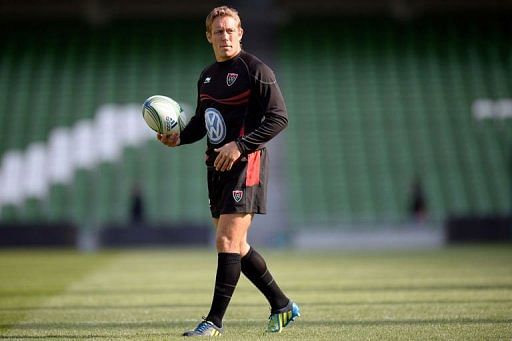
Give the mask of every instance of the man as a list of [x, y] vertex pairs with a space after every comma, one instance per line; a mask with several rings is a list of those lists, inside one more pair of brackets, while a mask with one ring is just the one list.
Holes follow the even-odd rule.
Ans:
[[267, 154], [264, 145], [287, 126], [287, 114], [283, 98], [272, 70], [255, 57], [241, 50], [243, 32], [240, 19], [235, 9], [222, 6], [212, 10], [206, 19], [206, 38], [212, 46], [216, 61], [202, 72], [198, 82], [198, 98], [196, 111], [187, 127], [178, 135], [156, 135], [160, 141], [170, 147], [193, 143], [207, 135], [206, 163], [208, 170], [208, 188], [211, 212], [216, 230], [216, 246], [218, 254], [218, 261], [214, 294], [210, 311], [194, 330], [184, 332], [183, 336], [216, 336], [223, 333], [222, 320], [242, 271], [264, 295], [272, 306], [267, 331], [279, 332], [300, 315], [299, 307], [282, 292], [270, 273], [262, 256], [247, 243], [247, 235], [254, 214], [264, 214], [266, 210]]

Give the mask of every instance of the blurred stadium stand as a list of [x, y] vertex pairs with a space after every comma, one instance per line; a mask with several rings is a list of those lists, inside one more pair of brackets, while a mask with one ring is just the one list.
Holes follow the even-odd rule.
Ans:
[[512, 122], [508, 120], [477, 121], [470, 110], [476, 98], [510, 98], [512, 87], [510, 72], [510, 25], [507, 18], [492, 17], [478, 19], [430, 18], [404, 23], [383, 19], [307, 19], [288, 25], [282, 32], [280, 55], [282, 83], [290, 111], [301, 119], [291, 122], [288, 164], [293, 183], [303, 183], [292, 188], [291, 198], [298, 209], [293, 216], [296, 224], [324, 221], [330, 224], [345, 220], [382, 221], [396, 222], [403, 218], [411, 185], [416, 177], [420, 177], [425, 187], [430, 218], [441, 221], [449, 214], [509, 213], [511, 208], [510, 162], [512, 143]]
[[[512, 1], [321, 1], [264, 1], [266, 8], [273, 9], [274, 43], [265, 47], [286, 98], [291, 120], [278, 154], [279, 180], [285, 219], [279, 222], [292, 230], [323, 229], [350, 231], [355, 227], [378, 230], [380, 226], [402, 226], [412, 222], [407, 209], [412, 182], [421, 178], [427, 204], [427, 226], [440, 226], [452, 216], [510, 216], [512, 206], [512, 118], [494, 117], [479, 119], [472, 113], [475, 101], [493, 102], [512, 98], [512, 25], [510, 19]], [[72, 222], [81, 230], [99, 230], [108, 225], [130, 224], [130, 204], [132, 189], [140, 185], [145, 203], [147, 224], [179, 228], [183, 224], [209, 224], [201, 142], [171, 152], [153, 140], [125, 147], [118, 160], [105, 160], [93, 168], [79, 168], [69, 174], [70, 182], [54, 183], [42, 198], [35, 194], [19, 202], [6, 200], [6, 188], [22, 184], [28, 175], [15, 159], [21, 155], [45, 172], [49, 160], [39, 161], [37, 149], [49, 147], [56, 128], [74, 128], [79, 120], [94, 120], [103, 104], [140, 104], [152, 94], [165, 94], [194, 106], [197, 76], [212, 60], [211, 49], [204, 39], [204, 16], [213, 4], [208, 1], [56, 1], [0, 1], [0, 66], [0, 218], [3, 225]], [[244, 21], [262, 25], [249, 11], [240, 13]], [[247, 29], [247, 46], [256, 45], [257, 33]], [[124, 139], [123, 123], [111, 135]], [[233, 6], [251, 7], [232, 0]], [[72, 145], [72, 153], [80, 149]]]
[[[79, 119], [93, 120], [104, 103], [112, 103], [141, 105], [145, 98], [158, 93], [169, 94], [188, 103], [195, 103], [196, 77], [203, 67], [211, 61], [210, 50], [206, 44], [189, 44], [188, 34], [199, 38], [204, 35], [202, 26], [195, 22], [151, 23], [140, 25], [125, 22], [94, 29], [85, 24], [71, 21], [53, 21], [26, 24], [13, 30], [13, 24], [5, 24], [3, 31], [1, 62], [4, 67], [0, 76], [3, 92], [1, 104], [2, 126], [0, 149], [3, 157], [7, 151], [24, 151], [33, 141], [51, 145], [52, 131], [57, 127], [72, 128]], [[55, 221], [72, 220], [89, 227], [129, 218], [130, 196], [132, 188], [138, 184], [143, 188], [149, 222], [208, 221], [207, 211], [200, 205], [188, 204], [195, 202], [205, 202], [206, 194], [202, 181], [204, 173], [202, 151], [204, 147], [199, 144], [171, 153], [153, 139], [139, 146], [126, 148], [118, 162], [101, 162], [96, 169], [78, 171], [70, 176], [73, 180], [69, 185], [54, 185], [45, 200], [28, 200], [20, 205], [3, 205], [2, 221], [13, 222], [31, 220]], [[127, 140], [126, 121], [120, 121], [115, 129], [106, 133], [117, 139]], [[78, 145], [70, 149], [70, 154], [80, 149]], [[182, 46], [187, 46], [187, 53], [181, 52]], [[187, 181], [183, 181], [182, 174], [187, 174]], [[78, 142], [75, 135], [70, 144]], [[180, 46], [179, 50], [168, 47]], [[10, 178], [11, 183], [17, 180]]]

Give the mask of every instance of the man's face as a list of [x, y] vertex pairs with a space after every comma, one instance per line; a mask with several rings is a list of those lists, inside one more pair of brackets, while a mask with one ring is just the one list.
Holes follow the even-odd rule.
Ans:
[[211, 32], [206, 32], [207, 39], [212, 45], [216, 59], [219, 62], [225, 61], [231, 59], [239, 53], [241, 49], [240, 41], [243, 34], [243, 29], [237, 27], [237, 21], [230, 16], [219, 16], [214, 19], [211, 28]]

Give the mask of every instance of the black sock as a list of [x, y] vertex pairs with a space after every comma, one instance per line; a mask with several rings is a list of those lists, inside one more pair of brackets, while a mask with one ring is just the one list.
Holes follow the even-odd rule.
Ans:
[[222, 320], [227, 308], [240, 276], [241, 268], [241, 258], [239, 253], [218, 253], [218, 263], [214, 293], [211, 308], [206, 320], [213, 322], [217, 327], [222, 327]]
[[271, 306], [272, 311], [274, 311], [284, 307], [289, 303], [289, 299], [281, 290], [268, 270], [266, 263], [263, 257], [251, 247], [249, 251], [241, 260], [241, 269], [244, 275], [264, 294]]

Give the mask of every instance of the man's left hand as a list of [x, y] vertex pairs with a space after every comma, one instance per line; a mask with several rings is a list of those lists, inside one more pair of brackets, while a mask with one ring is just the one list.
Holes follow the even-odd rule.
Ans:
[[226, 171], [231, 169], [234, 163], [238, 160], [241, 155], [241, 153], [236, 143], [233, 141], [226, 144], [221, 147], [213, 150], [219, 153], [216, 158], [214, 162], [214, 166], [216, 170], [221, 172]]

